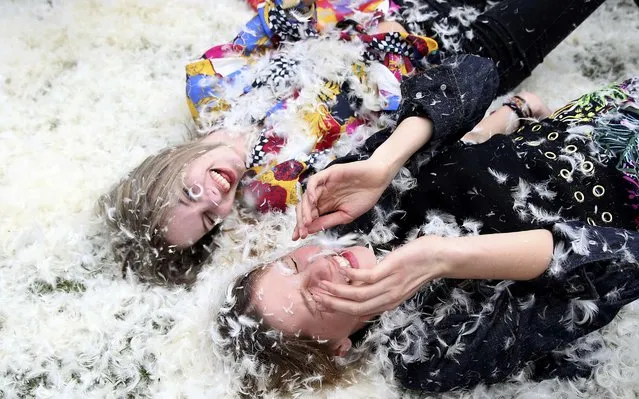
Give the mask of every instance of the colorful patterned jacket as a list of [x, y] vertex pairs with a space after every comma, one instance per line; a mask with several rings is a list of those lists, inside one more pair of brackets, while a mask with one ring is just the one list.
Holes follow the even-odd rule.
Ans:
[[[287, 43], [303, 40], [316, 40], [326, 32], [337, 32], [341, 41], [359, 41], [364, 44], [360, 62], [352, 65], [352, 73], [362, 83], [375, 86], [381, 111], [396, 111], [401, 100], [398, 83], [405, 77], [411, 75], [425, 57], [435, 54], [438, 47], [437, 42], [430, 38], [402, 33], [366, 34], [397, 7], [389, 0], [318, 0], [311, 6], [306, 6], [299, 0], [270, 0], [260, 3], [250, 0], [257, 13], [231, 43], [217, 45], [206, 51], [200, 59], [186, 66], [186, 90], [188, 107], [197, 123], [204, 114], [209, 119], [223, 116], [237, 98], [262, 87], [289, 80], [296, 71], [296, 61], [288, 59], [279, 52]], [[313, 164], [320, 154], [329, 155], [336, 141], [344, 134], [351, 134], [358, 126], [371, 122], [360, 116], [357, 103], [348, 99], [352, 96], [346, 83], [327, 81], [313, 109], [302, 110], [304, 120], [309, 123], [312, 145], [309, 151], [284, 162], [268, 161], [268, 154], [278, 154], [287, 144], [287, 136], [277, 132], [269, 122], [269, 117], [286, 107], [288, 102], [297, 95], [293, 89], [289, 98], [278, 98], [261, 120], [256, 120], [263, 128], [248, 162], [249, 172], [242, 191], [244, 198], [259, 211], [285, 210], [287, 206], [297, 204], [302, 181], [313, 171]], [[366, 70], [372, 64], [383, 66], [388, 85], [378, 79], [374, 83], [368, 82]], [[250, 73], [252, 65], [268, 56], [268, 72], [257, 77]], [[350, 18], [366, 16], [364, 23], [359, 23]]]

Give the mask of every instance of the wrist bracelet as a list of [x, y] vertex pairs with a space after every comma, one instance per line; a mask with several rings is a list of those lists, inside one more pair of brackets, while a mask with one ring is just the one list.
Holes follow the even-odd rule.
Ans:
[[519, 96], [515, 95], [510, 98], [501, 105], [506, 106], [515, 112], [520, 119], [529, 118], [532, 116], [531, 110], [525, 99]]

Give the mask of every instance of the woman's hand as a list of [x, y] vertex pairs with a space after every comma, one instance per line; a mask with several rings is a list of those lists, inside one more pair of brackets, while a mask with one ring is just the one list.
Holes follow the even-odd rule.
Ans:
[[297, 222], [292, 239], [304, 238], [309, 234], [341, 224], [349, 223], [373, 207], [383, 192], [406, 161], [429, 140], [432, 134], [432, 121], [419, 117], [408, 117], [399, 124], [388, 139], [376, 149], [368, 160], [344, 164], [334, 165], [310, 178], [306, 190], [296, 210]]
[[[464, 136], [462, 140], [477, 144], [482, 143], [488, 140], [493, 136], [497, 134], [510, 134], [515, 132], [519, 127], [521, 122], [519, 118], [512, 109], [507, 106], [503, 106], [485, 118]], [[521, 91], [517, 95], [525, 101], [527, 106], [530, 110], [530, 117], [539, 120], [543, 119], [550, 115], [551, 111], [537, 95], [531, 92]]]
[[393, 309], [414, 295], [416, 291], [426, 283], [432, 280], [443, 276], [449, 266], [443, 250], [445, 243], [445, 238], [433, 236], [426, 236], [411, 242], [392, 252], [374, 268], [340, 269], [340, 272], [350, 279], [351, 285], [336, 284], [326, 281], [320, 282], [320, 288], [329, 294], [313, 293], [313, 297], [321, 310], [328, 311], [332, 310], [365, 318], [380, 314], [387, 310]]
[[549, 266], [553, 252], [553, 237], [549, 230], [542, 229], [508, 233], [489, 234], [476, 236], [450, 237], [424, 236], [408, 243], [387, 255], [376, 267], [363, 269], [341, 268], [340, 272], [350, 279], [350, 285], [336, 284], [326, 281], [319, 282], [321, 290], [312, 293], [319, 310], [326, 311], [332, 310], [363, 317], [369, 317], [394, 308], [413, 295], [424, 284], [437, 278], [518, 280], [528, 280], [540, 276]]
[[333, 165], [311, 177], [308, 182], [306, 190], [296, 208], [297, 223], [292, 238], [296, 240], [340, 224], [350, 223], [370, 209], [376, 204], [379, 198], [394, 177], [384, 165], [372, 159], [344, 164]]

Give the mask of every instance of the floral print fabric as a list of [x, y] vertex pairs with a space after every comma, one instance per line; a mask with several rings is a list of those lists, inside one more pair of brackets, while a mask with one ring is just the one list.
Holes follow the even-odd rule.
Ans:
[[[384, 16], [384, 12], [394, 9], [394, 5], [388, 0], [349, 1], [341, 0], [320, 0], [310, 7], [297, 0], [270, 0], [254, 6], [257, 13], [231, 43], [215, 46], [205, 52], [201, 59], [186, 66], [186, 90], [188, 106], [196, 122], [204, 115], [218, 117], [231, 108], [235, 98], [262, 87], [286, 84], [296, 72], [296, 61], [288, 59], [276, 51], [288, 41], [314, 40], [324, 32], [333, 29], [338, 29], [340, 41], [360, 41], [365, 44], [360, 63], [352, 65], [351, 74], [363, 84], [370, 86], [366, 66], [373, 64], [384, 69], [389, 84], [377, 80], [374, 89], [379, 96], [382, 111], [396, 111], [402, 98], [397, 88], [404, 77], [412, 74], [422, 59], [437, 51], [437, 42], [430, 38], [402, 33], [368, 34]], [[322, 154], [328, 154], [335, 143], [343, 134], [350, 134], [358, 127], [369, 122], [357, 114], [359, 104], [350, 98], [348, 83], [326, 81], [315, 107], [300, 110], [302, 117], [308, 124], [313, 145], [310, 152], [279, 164], [267, 161], [268, 155], [277, 155], [288, 142], [269, 124], [268, 117], [286, 107], [288, 101], [296, 96], [295, 89], [289, 98], [278, 98], [260, 122], [264, 128], [250, 158], [248, 179], [242, 192], [259, 211], [282, 210], [298, 201], [302, 180], [311, 172], [315, 160]], [[268, 68], [256, 78], [250, 72], [251, 68], [261, 57], [268, 57]], [[367, 13], [369, 17], [364, 25], [348, 19], [356, 14]]]

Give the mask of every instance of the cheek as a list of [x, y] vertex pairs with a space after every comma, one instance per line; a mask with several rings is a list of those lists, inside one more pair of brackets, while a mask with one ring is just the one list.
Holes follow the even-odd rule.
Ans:
[[305, 265], [310, 266], [310, 263], [309, 259], [311, 259], [313, 255], [317, 254], [319, 251], [319, 249], [315, 247], [309, 246], [305, 246], [301, 248], [300, 248], [293, 252], [297, 260], [298, 258], [298, 262], [303, 262]]
[[179, 178], [181, 183], [182, 183], [183, 187], [188, 188], [192, 186], [197, 183], [196, 172], [198, 165], [197, 160], [188, 165], [186, 169], [184, 170]]
[[215, 210], [215, 212], [219, 217], [224, 218], [228, 217], [231, 213], [233, 209], [235, 196], [234, 198], [234, 194], [233, 196], [229, 196], [224, 199]]

